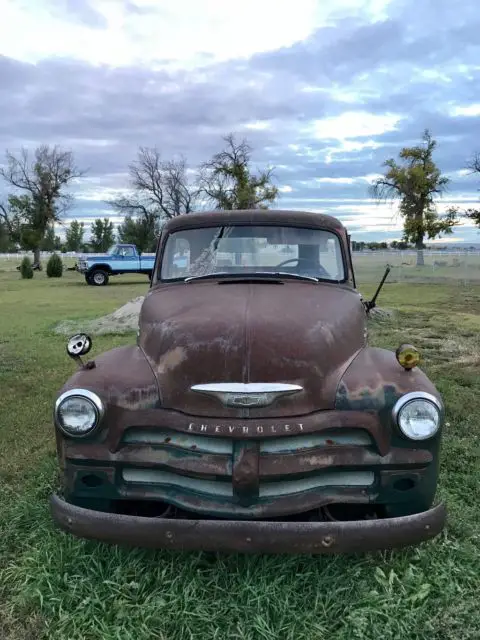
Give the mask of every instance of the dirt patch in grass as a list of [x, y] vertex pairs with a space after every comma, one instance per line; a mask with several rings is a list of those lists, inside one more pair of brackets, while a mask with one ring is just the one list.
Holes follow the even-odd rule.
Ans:
[[369, 315], [372, 320], [389, 320], [393, 318], [396, 312], [392, 309], [383, 308], [379, 307], [375, 307], [369, 311]]
[[[384, 322], [371, 322], [371, 337], [376, 345], [393, 350], [400, 344], [404, 342], [411, 343], [419, 349], [423, 364], [428, 366], [429, 373], [433, 375], [441, 370], [446, 368], [461, 369], [466, 373], [473, 368], [477, 371], [480, 364], [480, 332], [468, 330], [460, 330], [458, 324], [460, 320], [457, 315], [439, 311], [435, 314], [423, 313], [409, 313], [400, 312], [390, 317], [391, 322], [384, 326]], [[383, 319], [381, 314], [377, 319]]]
[[145, 296], [140, 296], [131, 300], [112, 313], [108, 314], [97, 319], [89, 320], [68, 320], [60, 322], [54, 329], [55, 334], [68, 335], [81, 331], [93, 335], [102, 335], [126, 333], [138, 330], [138, 321], [140, 310]]

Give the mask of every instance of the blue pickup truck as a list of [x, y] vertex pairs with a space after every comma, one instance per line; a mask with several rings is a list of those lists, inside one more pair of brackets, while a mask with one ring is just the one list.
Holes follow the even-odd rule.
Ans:
[[155, 260], [155, 256], [141, 256], [134, 244], [115, 244], [106, 255], [84, 255], [80, 257], [76, 266], [77, 271], [83, 274], [88, 285], [103, 286], [108, 284], [110, 276], [128, 273], [139, 273], [144, 274], [151, 278]]

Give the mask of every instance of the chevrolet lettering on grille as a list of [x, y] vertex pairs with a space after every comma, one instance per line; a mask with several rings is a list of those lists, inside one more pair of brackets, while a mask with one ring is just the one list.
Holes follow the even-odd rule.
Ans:
[[263, 425], [259, 424], [251, 425], [219, 425], [196, 423], [190, 422], [187, 431], [208, 434], [220, 434], [224, 435], [228, 433], [234, 435], [240, 434], [245, 435], [277, 433], [279, 434], [286, 433], [298, 433], [303, 431], [303, 423], [295, 423], [272, 425]]

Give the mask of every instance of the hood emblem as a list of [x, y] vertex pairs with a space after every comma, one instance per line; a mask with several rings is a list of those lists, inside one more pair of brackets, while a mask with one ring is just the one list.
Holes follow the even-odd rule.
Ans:
[[303, 390], [302, 386], [292, 384], [276, 383], [208, 383], [191, 386], [191, 390], [197, 392], [216, 397], [227, 407], [238, 408], [251, 408], [264, 407], [273, 403], [278, 397], [297, 393]]

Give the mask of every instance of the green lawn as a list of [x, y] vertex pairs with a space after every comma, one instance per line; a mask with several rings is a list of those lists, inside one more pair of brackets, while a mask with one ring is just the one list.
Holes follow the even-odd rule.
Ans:
[[[396, 283], [386, 285], [379, 301], [382, 306], [401, 309], [394, 320], [373, 323], [370, 336], [377, 345], [394, 348], [403, 340], [419, 345], [425, 357], [424, 367], [445, 396], [448, 423], [443, 447], [440, 492], [449, 504], [449, 525], [445, 533], [429, 543], [397, 552], [333, 557], [245, 556], [127, 550], [75, 539], [53, 528], [46, 503], [57, 478], [51, 413], [54, 394], [76, 366], [66, 357], [64, 339], [51, 333], [56, 321], [72, 318], [94, 318], [145, 292], [148, 284], [143, 276], [115, 278], [107, 288], [87, 287], [79, 274], [69, 272], [60, 280], [48, 280], [44, 272], [27, 281], [0, 263], [0, 639], [5, 640], [86, 640], [209, 639], [268, 640], [350, 640], [354, 639], [405, 640], [464, 640], [480, 638], [480, 483], [479, 447], [480, 389], [480, 289], [476, 287]], [[134, 335], [99, 337], [94, 340], [94, 353], [134, 341]], [[367, 295], [374, 291], [373, 282], [361, 290]]]
[[425, 265], [421, 267], [416, 267], [416, 255], [411, 253], [378, 251], [369, 254], [353, 253], [352, 257], [359, 282], [369, 283], [379, 282], [388, 263], [392, 267], [388, 278], [390, 282], [428, 283], [445, 284], [480, 284], [480, 255], [476, 253], [460, 252], [456, 254], [439, 254], [426, 253], [424, 257]]

